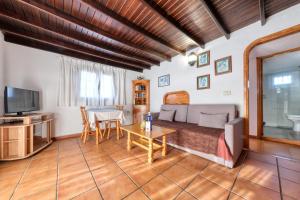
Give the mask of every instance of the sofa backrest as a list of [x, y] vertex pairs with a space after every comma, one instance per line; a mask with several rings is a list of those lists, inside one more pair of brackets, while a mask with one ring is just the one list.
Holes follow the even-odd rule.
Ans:
[[228, 120], [230, 121], [236, 118], [237, 117], [237, 113], [236, 106], [233, 104], [192, 104], [188, 106], [187, 117], [187, 122], [189, 123], [193, 123], [197, 124], [199, 121], [200, 116], [199, 118], [201, 112], [211, 114], [229, 113], [228, 114]]
[[175, 113], [174, 121], [181, 122], [186, 122], [187, 118], [188, 105], [163, 105], [162, 104], [161, 109], [166, 110], [173, 110], [177, 111]]

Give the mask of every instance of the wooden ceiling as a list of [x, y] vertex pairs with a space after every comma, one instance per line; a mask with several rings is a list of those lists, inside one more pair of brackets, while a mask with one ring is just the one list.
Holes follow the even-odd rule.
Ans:
[[199, 46], [203, 48], [207, 42], [223, 36], [230, 40], [230, 33], [261, 19], [262, 25], [266, 23], [266, 18], [282, 10], [299, 3], [300, 0], [0, 0], [0, 28], [4, 34], [5, 41], [88, 60], [135, 71], [141, 71], [166, 60], [168, 61], [177, 54], [184, 54], [187, 50]]

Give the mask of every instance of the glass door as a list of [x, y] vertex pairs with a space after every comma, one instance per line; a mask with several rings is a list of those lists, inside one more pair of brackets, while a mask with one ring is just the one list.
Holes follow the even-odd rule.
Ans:
[[291, 52], [268, 58], [263, 60], [262, 81], [263, 93], [262, 97], [263, 109], [263, 136], [280, 139], [296, 140], [300, 140], [300, 127], [297, 126], [300, 122], [300, 50], [295, 52]]

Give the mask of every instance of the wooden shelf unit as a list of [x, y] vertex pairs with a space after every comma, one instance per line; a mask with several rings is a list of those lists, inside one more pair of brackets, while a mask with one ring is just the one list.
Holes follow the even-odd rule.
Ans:
[[139, 123], [142, 121], [143, 117], [143, 115], [150, 111], [150, 80], [134, 80], [132, 81], [133, 101], [133, 123]]
[[[52, 113], [40, 113], [24, 116], [0, 116], [0, 120], [4, 121], [4, 123], [0, 124], [0, 161], [7, 160], [14, 160], [26, 158], [34, 154], [43, 149], [52, 143], [51, 137], [53, 132], [53, 123], [54, 119]], [[18, 121], [16, 122], [7, 122], [9, 121]]]

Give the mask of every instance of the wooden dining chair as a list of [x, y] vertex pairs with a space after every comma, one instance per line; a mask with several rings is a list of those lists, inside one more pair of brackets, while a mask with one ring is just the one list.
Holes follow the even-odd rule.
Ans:
[[[123, 137], [123, 133], [120, 130], [120, 120], [116, 120], [112, 119], [113, 120], [106, 121], [105, 124], [105, 129], [107, 133], [107, 139], [111, 138], [110, 137], [111, 129], [113, 124], [115, 125], [117, 133], [117, 138], [119, 141], [120, 134], [120, 132]], [[105, 136], [105, 133], [104, 134]]]
[[[115, 120], [113, 119], [108, 121], [105, 124], [105, 128], [107, 131], [107, 139], [111, 138], [110, 137], [110, 135], [112, 124], [115, 124], [116, 129], [117, 133], [117, 138], [119, 141], [120, 135], [123, 136], [123, 134], [120, 128], [121, 124], [120, 120]], [[124, 108], [124, 105], [115, 105], [115, 109], [120, 110], [122, 110], [123, 112]]]
[[[83, 106], [81, 106], [80, 109], [83, 125], [83, 130], [81, 134], [81, 139], [85, 145], [88, 135], [89, 137], [92, 133], [91, 127], [90, 126], [90, 122], [89, 122], [86, 110], [87, 109]], [[99, 134], [102, 140], [103, 137], [102, 132], [99, 125], [100, 121], [99, 123], [96, 119], [95, 121], [96, 129], [95, 133], [96, 139], [96, 143], [98, 146], [99, 142]]]

